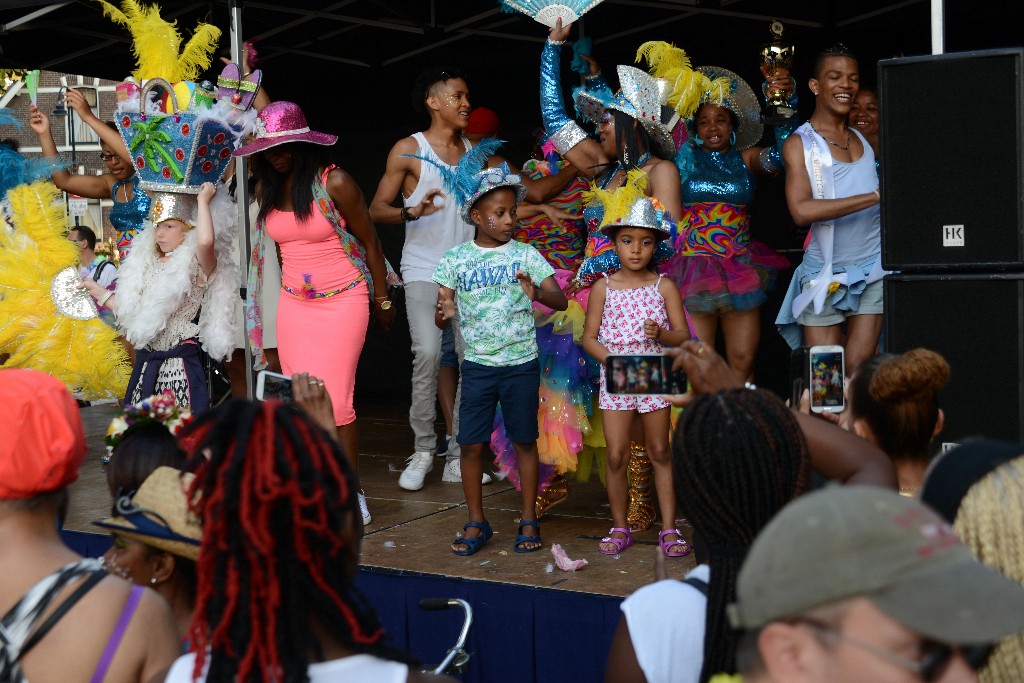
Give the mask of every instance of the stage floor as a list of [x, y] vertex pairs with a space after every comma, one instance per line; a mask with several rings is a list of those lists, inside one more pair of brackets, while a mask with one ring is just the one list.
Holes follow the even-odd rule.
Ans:
[[[636, 536], [637, 544], [619, 556], [605, 556], [598, 552], [598, 539], [608, 531], [610, 520], [606, 496], [595, 469], [589, 482], [571, 482], [570, 496], [541, 519], [544, 548], [536, 553], [520, 554], [513, 552], [520, 493], [505, 480], [484, 486], [484, 506], [495, 535], [478, 553], [467, 557], [454, 556], [448, 546], [467, 519], [461, 485], [441, 482], [444, 458], [437, 458], [422, 490], [410, 493], [397, 485], [413, 441], [405, 405], [372, 405], [359, 407], [361, 477], [373, 520], [367, 527], [362, 547], [361, 565], [372, 568], [612, 596], [625, 596], [653, 579], [658, 525]], [[91, 522], [110, 515], [111, 502], [100, 457], [104, 450], [103, 440], [110, 418], [117, 410], [112, 406], [94, 406], [81, 409], [89, 447], [78, 481], [71, 487], [71, 503], [65, 529], [97, 533]], [[554, 564], [550, 544], [560, 543], [571, 559], [587, 559], [588, 566], [577, 572], [547, 571]], [[669, 576], [681, 578], [694, 564], [693, 556], [665, 559]], [[693, 529], [681, 523], [683, 535], [689, 540]]]

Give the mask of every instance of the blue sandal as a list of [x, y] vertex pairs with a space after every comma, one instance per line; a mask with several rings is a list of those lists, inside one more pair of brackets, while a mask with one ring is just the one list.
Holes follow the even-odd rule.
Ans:
[[[534, 552], [541, 549], [541, 545], [530, 548], [520, 548], [521, 544], [528, 543], [536, 543], [541, 544], [542, 540], [540, 535], [540, 526], [536, 521], [528, 520], [521, 520], [518, 525], [517, 530], [517, 535], [514, 546], [515, 553], [525, 553]], [[537, 535], [529, 536], [522, 535], [522, 529], [527, 526], [533, 526], [537, 531]]]
[[469, 521], [463, 528], [464, 531], [471, 527], [477, 528], [482, 531], [482, 535], [473, 538], [457, 537], [452, 544], [463, 544], [467, 546], [465, 550], [452, 550], [453, 553], [460, 556], [467, 556], [475, 553], [492, 537], [493, 532], [488, 522], [485, 520], [482, 522]]

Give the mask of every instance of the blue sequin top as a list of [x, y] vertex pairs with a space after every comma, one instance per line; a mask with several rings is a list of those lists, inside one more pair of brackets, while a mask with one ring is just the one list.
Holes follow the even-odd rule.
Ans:
[[753, 200], [757, 185], [756, 179], [744, 162], [741, 152], [731, 147], [727, 152], [707, 152], [699, 149], [694, 151], [693, 158], [695, 169], [682, 182], [682, 201], [684, 206], [700, 202], [718, 202], [736, 205], [747, 205]]
[[[120, 232], [137, 231], [142, 230], [144, 226], [144, 221], [148, 218], [152, 200], [146, 192], [138, 188], [138, 175], [132, 175], [131, 177], [117, 182], [113, 187], [112, 192], [113, 205], [110, 211], [109, 218], [114, 229]], [[131, 198], [126, 202], [118, 201], [118, 193], [123, 185], [130, 182]]]

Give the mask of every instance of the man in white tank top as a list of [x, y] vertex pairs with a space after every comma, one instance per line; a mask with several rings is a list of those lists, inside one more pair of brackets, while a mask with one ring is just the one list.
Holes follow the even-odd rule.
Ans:
[[797, 268], [776, 324], [793, 347], [800, 345], [794, 324], [800, 325], [804, 345], [840, 345], [844, 322], [846, 327], [846, 374], [850, 376], [860, 363], [875, 354], [882, 325], [882, 284], [879, 194], [873, 151], [858, 132], [847, 127], [847, 116], [859, 89], [858, 61], [843, 45], [837, 45], [819, 54], [809, 86], [815, 98], [815, 113], [787, 141], [782, 149], [786, 172], [786, 196], [790, 212], [796, 225], [810, 225], [812, 238], [802, 263]]
[[[401, 487], [411, 491], [422, 488], [425, 476], [433, 467], [433, 453], [436, 445], [434, 396], [455, 412], [457, 369], [441, 368], [441, 372], [450, 372], [439, 393], [438, 375], [441, 358], [441, 333], [433, 323], [439, 286], [432, 281], [433, 273], [442, 256], [453, 247], [474, 238], [475, 229], [460, 218], [457, 203], [444, 194], [440, 174], [436, 167], [409, 155], [418, 155], [453, 168], [472, 144], [463, 134], [470, 117], [469, 87], [459, 71], [449, 68], [428, 70], [420, 75], [414, 86], [414, 98], [430, 116], [430, 128], [398, 141], [390, 151], [385, 171], [370, 205], [371, 218], [378, 224], [405, 224], [406, 230], [400, 269], [405, 286], [406, 307], [412, 341], [413, 365], [410, 425], [414, 433], [414, 451], [399, 481]], [[529, 202], [542, 202], [557, 194], [576, 174], [575, 168], [567, 165], [560, 173], [536, 181], [523, 177]], [[446, 464], [444, 481], [462, 482], [457, 461]], [[494, 167], [505, 160], [493, 155], [487, 164]], [[392, 205], [400, 192], [403, 201], [400, 208]], [[455, 415], [451, 444], [458, 423]], [[485, 472], [484, 484], [491, 479]]]

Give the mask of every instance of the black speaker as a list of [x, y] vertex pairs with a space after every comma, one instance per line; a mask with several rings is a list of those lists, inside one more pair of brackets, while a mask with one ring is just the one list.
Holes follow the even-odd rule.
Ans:
[[950, 382], [940, 394], [940, 406], [945, 414], [945, 428], [938, 438], [939, 443], [957, 443], [970, 436], [983, 436], [1015, 442], [1024, 442], [1024, 287], [1024, 273], [1005, 273], [984, 275], [955, 274], [947, 275], [915, 275], [899, 274], [886, 277], [884, 285], [887, 350], [898, 353], [922, 346], [942, 354], [951, 366]]
[[1024, 90], [1024, 49], [1018, 48], [881, 60], [879, 64], [881, 233], [883, 265], [891, 271], [991, 271], [1024, 270]]

